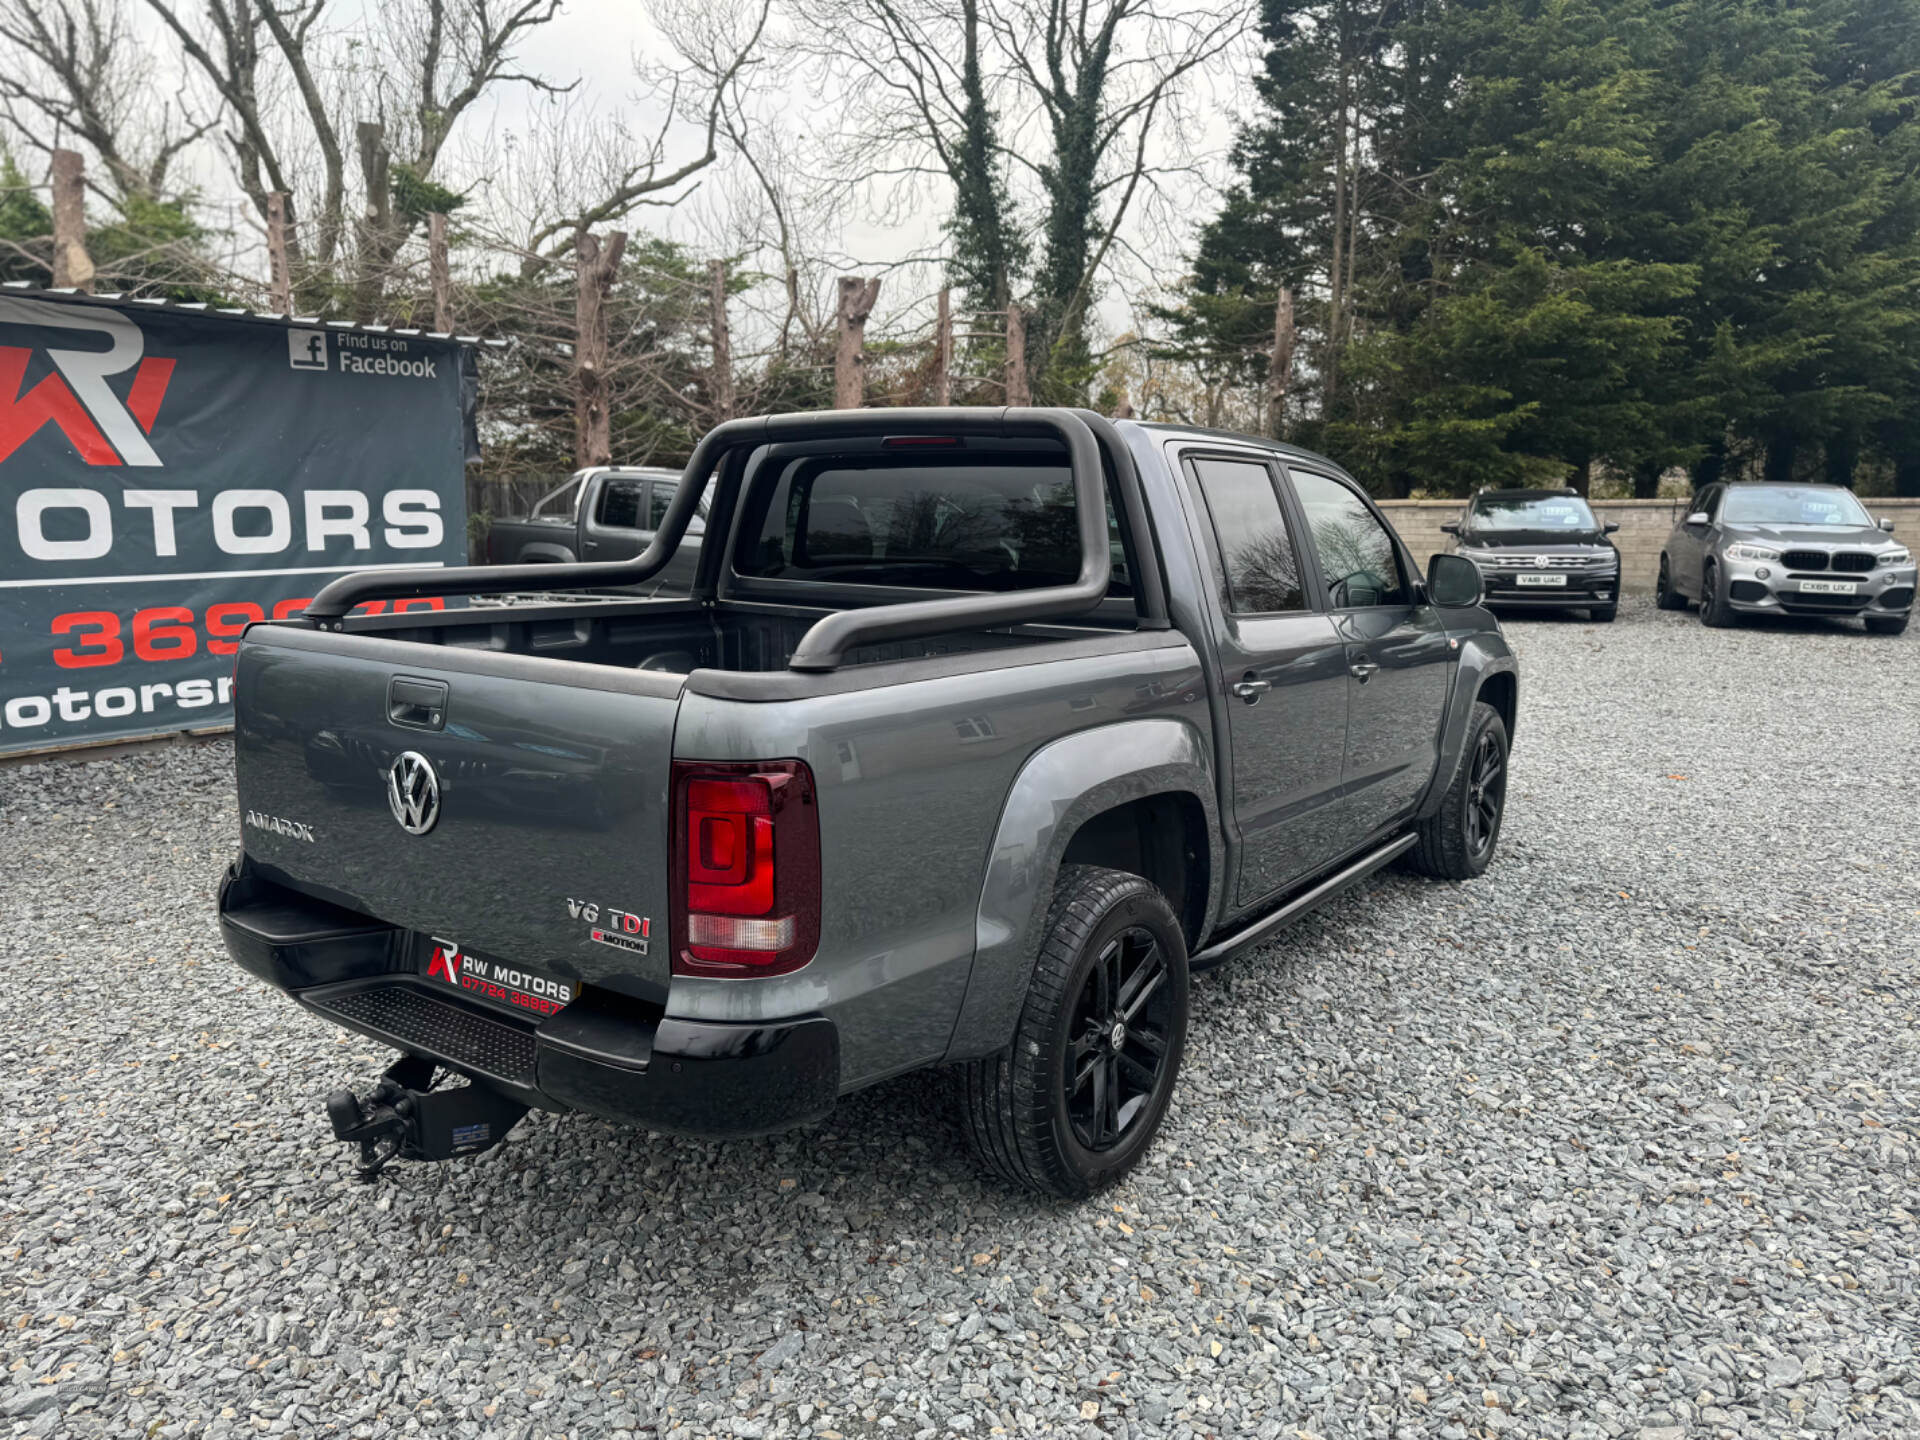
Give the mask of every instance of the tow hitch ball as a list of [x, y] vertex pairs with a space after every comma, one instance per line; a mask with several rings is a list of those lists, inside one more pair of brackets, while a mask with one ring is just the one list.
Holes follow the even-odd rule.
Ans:
[[325, 1106], [337, 1140], [360, 1146], [359, 1179], [370, 1182], [394, 1159], [437, 1161], [483, 1152], [501, 1141], [529, 1107], [477, 1081], [449, 1089], [433, 1090], [435, 1065], [419, 1057], [407, 1055], [388, 1068], [365, 1101], [346, 1088], [332, 1092]]

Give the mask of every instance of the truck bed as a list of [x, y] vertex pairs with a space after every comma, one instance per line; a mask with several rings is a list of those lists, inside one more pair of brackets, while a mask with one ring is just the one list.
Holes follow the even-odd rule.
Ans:
[[[824, 609], [723, 601], [708, 605], [673, 601], [582, 603], [576, 599], [569, 603], [427, 612], [432, 621], [422, 624], [423, 612], [350, 620], [346, 631], [388, 640], [486, 654], [531, 656], [687, 677], [701, 671], [741, 675], [786, 676], [788, 660], [813, 624], [830, 611]], [[1070, 640], [1132, 633], [1133, 626], [1053, 624], [962, 630], [854, 648], [841, 670], [938, 657], [981, 655], [1003, 663], [1012, 651]]]

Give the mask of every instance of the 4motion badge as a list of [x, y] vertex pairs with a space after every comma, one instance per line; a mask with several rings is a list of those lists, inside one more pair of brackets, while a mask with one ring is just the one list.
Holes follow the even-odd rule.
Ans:
[[650, 934], [650, 918], [633, 912], [611, 907], [602, 908], [598, 903], [585, 902], [569, 897], [566, 901], [571, 917], [585, 920], [588, 925], [588, 936], [592, 941], [640, 955], [648, 954]]

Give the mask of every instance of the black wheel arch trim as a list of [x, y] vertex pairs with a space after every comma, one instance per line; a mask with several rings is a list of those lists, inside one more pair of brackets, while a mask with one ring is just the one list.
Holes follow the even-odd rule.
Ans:
[[1511, 687], [1511, 694], [1494, 703], [1506, 727], [1509, 750], [1515, 739], [1519, 697], [1519, 665], [1505, 643], [1487, 635], [1461, 637], [1461, 648], [1442, 733], [1438, 762], [1415, 816], [1426, 820], [1437, 811], [1462, 760], [1474, 706], [1488, 693], [1489, 683], [1498, 680], [1498, 687]]
[[1122, 805], [1167, 794], [1192, 799], [1203, 811], [1208, 849], [1208, 877], [1202, 928], [1212, 923], [1222, 899], [1225, 852], [1210, 741], [1190, 721], [1155, 716], [1092, 728], [1040, 747], [1016, 775], [996, 827], [976, 915], [976, 947], [968, 984], [944, 1060], [949, 1062], [985, 1057], [1006, 1046], [1014, 1033], [1044, 934], [1055, 883], [1073, 837], [1093, 818]]

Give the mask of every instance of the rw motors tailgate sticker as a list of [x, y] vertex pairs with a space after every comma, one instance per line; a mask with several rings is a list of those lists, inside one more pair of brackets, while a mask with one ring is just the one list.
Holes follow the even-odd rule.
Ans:
[[431, 936], [432, 947], [427, 968], [428, 978], [450, 984], [489, 1000], [542, 1015], [555, 1014], [574, 999], [577, 991], [573, 983], [461, 951], [457, 942]]

